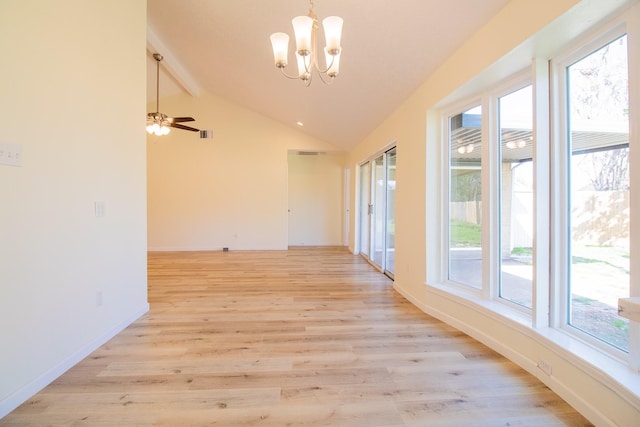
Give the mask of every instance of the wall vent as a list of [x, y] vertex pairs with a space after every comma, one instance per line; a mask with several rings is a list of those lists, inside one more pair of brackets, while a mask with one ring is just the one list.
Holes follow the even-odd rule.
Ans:
[[214, 135], [214, 134], [213, 130], [200, 130], [199, 132], [201, 140], [202, 139], [213, 139]]

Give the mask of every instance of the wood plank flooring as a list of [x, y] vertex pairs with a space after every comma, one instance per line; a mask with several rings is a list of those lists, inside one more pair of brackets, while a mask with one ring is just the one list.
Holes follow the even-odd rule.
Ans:
[[149, 253], [149, 292], [150, 312], [3, 419], [0, 426], [207, 426], [587, 426], [591, 424], [539, 381], [509, 361], [455, 329], [422, 313], [392, 289], [392, 282], [360, 258], [341, 248], [292, 248], [288, 251]]

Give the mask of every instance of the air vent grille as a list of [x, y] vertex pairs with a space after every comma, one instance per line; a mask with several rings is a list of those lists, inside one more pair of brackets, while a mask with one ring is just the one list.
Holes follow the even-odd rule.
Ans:
[[202, 139], [213, 139], [214, 135], [214, 134], [213, 130], [200, 130], [199, 132], [201, 140]]

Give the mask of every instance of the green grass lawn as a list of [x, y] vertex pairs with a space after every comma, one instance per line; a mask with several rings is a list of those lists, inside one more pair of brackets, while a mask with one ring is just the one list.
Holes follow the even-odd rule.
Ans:
[[[617, 298], [629, 295], [629, 279], [630, 261], [628, 249], [606, 246], [576, 245], [572, 246], [572, 284], [571, 289], [572, 325], [608, 343], [627, 351], [629, 346], [629, 322], [616, 316]], [[481, 226], [473, 223], [453, 220], [450, 225], [450, 248], [481, 248]], [[520, 263], [530, 263], [526, 259], [532, 257], [533, 252], [531, 247], [512, 247], [512, 256], [517, 258]]]
[[450, 243], [451, 247], [481, 247], [481, 226], [473, 223], [458, 221], [452, 221], [450, 224]]

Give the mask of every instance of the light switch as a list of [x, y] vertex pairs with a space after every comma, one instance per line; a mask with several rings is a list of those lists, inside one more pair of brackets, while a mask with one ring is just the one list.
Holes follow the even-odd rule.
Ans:
[[23, 149], [21, 145], [4, 143], [0, 143], [0, 164], [4, 165], [20, 167], [22, 166], [22, 159]]

